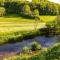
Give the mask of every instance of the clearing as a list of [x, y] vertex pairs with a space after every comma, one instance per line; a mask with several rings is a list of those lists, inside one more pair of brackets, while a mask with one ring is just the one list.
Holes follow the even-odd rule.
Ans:
[[[0, 17], [0, 32], [11, 32], [11, 31], [15, 31], [16, 32], [16, 31], [32, 30], [35, 29], [35, 26], [36, 26], [36, 21], [34, 19], [26, 19], [21, 17], [10, 17], [9, 19], [8, 17]], [[43, 28], [45, 25], [46, 22], [54, 21], [56, 19], [56, 16], [40, 16], [40, 19], [41, 21], [38, 21], [37, 28]], [[41, 22], [42, 21], [42, 22]]]

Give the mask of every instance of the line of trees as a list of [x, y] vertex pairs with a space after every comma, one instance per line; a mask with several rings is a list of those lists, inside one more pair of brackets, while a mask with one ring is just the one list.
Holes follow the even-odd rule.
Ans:
[[[36, 4], [35, 1], [31, 2], [26, 1], [26, 2], [19, 1], [15, 1], [11, 0], [12, 1], [8, 0], [10, 1], [5, 0], [8, 2], [5, 2], [1, 0], [0, 3], [0, 10], [2, 6], [4, 12], [3, 13], [3, 15], [7, 14], [18, 14], [31, 17], [34, 15], [34, 10], [37, 10], [38, 10], [40, 16], [41, 15], [57, 15], [59, 13], [60, 15], [60, 5], [47, 1], [47, 0], [40, 3], [37, 2]], [[0, 13], [2, 13], [1, 10]], [[36, 11], [36, 12], [37, 12], [37, 11]], [[5, 14], [4, 13], [5, 12]]]

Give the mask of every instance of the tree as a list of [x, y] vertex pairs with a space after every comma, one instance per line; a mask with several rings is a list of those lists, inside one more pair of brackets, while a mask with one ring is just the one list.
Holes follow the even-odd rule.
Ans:
[[33, 3], [38, 3], [47, 2], [47, 0], [32, 0]]
[[37, 0], [32, 0], [33, 3], [39, 3], [41, 1]]
[[4, 5], [5, 9], [6, 7], [7, 14], [13, 14], [11, 13], [15, 14], [20, 13], [20, 12], [22, 9], [21, 5], [24, 6], [21, 4], [17, 2], [5, 2]]
[[34, 17], [35, 17], [39, 16], [39, 12], [38, 9], [35, 9], [33, 13]]
[[39, 20], [40, 20], [39, 13], [38, 9], [35, 9], [33, 13], [33, 15], [35, 19], [35, 26], [34, 26], [36, 30]]
[[57, 31], [56, 22], [54, 21], [52, 22], [50, 22], [46, 24], [45, 35], [48, 37], [57, 35], [56, 34], [56, 29]]
[[5, 13], [5, 8], [4, 7], [0, 7], [0, 16], [4, 16], [6, 12]]
[[56, 15], [60, 14], [59, 13], [58, 9], [58, 5], [54, 4], [53, 7], [53, 11], [55, 14]]
[[53, 44], [55, 45], [51, 47], [46, 54], [46, 60], [60, 60], [60, 43], [55, 43], [57, 44]]
[[46, 6], [46, 10], [48, 15], [57, 15], [59, 13], [58, 9], [58, 5], [50, 2], [48, 2]]
[[40, 50], [41, 49], [41, 45], [37, 42], [35, 41], [31, 43], [31, 46], [33, 51]]
[[23, 11], [25, 15], [30, 15], [31, 9], [30, 11], [30, 6], [27, 4], [25, 4], [23, 8]]

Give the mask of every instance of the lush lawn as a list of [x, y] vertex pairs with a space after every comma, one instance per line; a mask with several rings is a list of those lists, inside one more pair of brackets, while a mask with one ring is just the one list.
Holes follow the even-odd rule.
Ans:
[[41, 20], [41, 21], [45, 22], [49, 22], [53, 21], [58, 17], [56, 16], [40, 16]]
[[[22, 30], [33, 30], [35, 28], [36, 22], [34, 19], [25, 19], [21, 17], [10, 17], [9, 19], [8, 17], [0, 17], [0, 32], [9, 32], [9, 31], [22, 31]], [[38, 21], [37, 28], [45, 27], [44, 26], [46, 22], [54, 21], [56, 17], [56, 16], [40, 16], [40, 19], [41, 21]], [[42, 21], [42, 22], [41, 22]]]
[[[26, 19], [22, 17], [10, 17], [6, 16], [8, 17], [0, 17], [0, 22], [7, 22], [5, 21], [10, 22], [34, 22], [34, 19]], [[58, 16], [40, 16], [40, 20], [44, 22], [47, 22], [55, 20], [55, 18]]]

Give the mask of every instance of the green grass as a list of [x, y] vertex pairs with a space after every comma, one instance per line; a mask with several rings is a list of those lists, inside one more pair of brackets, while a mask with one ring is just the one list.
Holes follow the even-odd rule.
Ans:
[[41, 20], [42, 21], [46, 23], [46, 22], [50, 22], [55, 20], [57, 17], [58, 16], [40, 16]]
[[[14, 31], [27, 30], [31, 30], [35, 28], [36, 21], [33, 19], [25, 19], [21, 17], [8, 17], [10, 18], [6, 17], [0, 17], [0, 32], [5, 32], [3, 31], [9, 32], [10, 31]], [[47, 22], [54, 21], [56, 17], [57, 16], [40, 16], [40, 21], [38, 21], [37, 27], [40, 28], [40, 27], [44, 27], [45, 23]], [[41, 22], [42, 21], [44, 22]]]
[[37, 30], [31, 30], [27, 31], [22, 31], [10, 32], [0, 32], [0, 45], [11, 43], [13, 43], [20, 42], [24, 40], [31, 39], [32, 38], [40, 35], [40, 32]]
[[[7, 22], [5, 21], [10, 22], [17, 22], [15, 21], [20, 22], [34, 22], [34, 19], [26, 19], [22, 17], [10, 17], [6, 16], [8, 17], [0, 17], [0, 22]], [[40, 16], [40, 20], [44, 22], [47, 22], [54, 21], [57, 16]]]
[[[23, 31], [26, 36], [27, 32], [30, 32], [30, 34], [32, 30], [35, 30], [36, 23], [37, 22], [33, 19], [27, 19], [20, 17], [11, 17], [13, 16], [9, 17], [7, 16], [5, 17], [0, 17], [0, 43], [2, 44], [7, 43], [11, 40], [13, 40], [13, 43], [16, 39], [17, 41], [17, 38], [21, 36], [23, 33]], [[56, 17], [57, 16], [40, 16], [40, 17], [43, 22], [39, 21], [38, 20], [37, 28], [36, 29], [43, 28], [44, 27], [46, 22], [54, 21]], [[33, 34], [35, 33], [31, 34], [31, 35], [35, 36]], [[29, 34], [29, 36], [30, 36], [30, 35]], [[27, 37], [28, 39], [28, 36]], [[18, 38], [18, 40], [19, 40], [19, 39]]]

